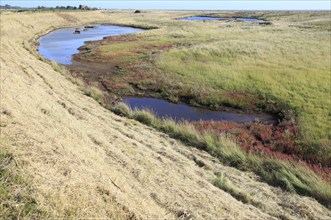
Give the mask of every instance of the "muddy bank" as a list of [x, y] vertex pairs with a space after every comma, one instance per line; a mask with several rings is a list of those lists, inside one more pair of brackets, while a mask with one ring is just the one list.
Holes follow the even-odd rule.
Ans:
[[[181, 83], [176, 83], [169, 81], [163, 77], [161, 72], [152, 66], [153, 60], [153, 56], [157, 57], [161, 53], [175, 47], [171, 44], [147, 44], [138, 37], [134, 35], [125, 35], [121, 36], [110, 36], [98, 41], [87, 42], [86, 45], [79, 48], [79, 53], [73, 55], [73, 60], [71, 65], [67, 65], [73, 76], [80, 78], [91, 85], [95, 85], [107, 92], [106, 104], [111, 105], [122, 100], [122, 97], [151, 98], [163, 99], [171, 102], [175, 104], [186, 104], [188, 108], [197, 107], [202, 110], [211, 111], [228, 114], [235, 114], [243, 116], [247, 116], [251, 120], [243, 120], [244, 123], [256, 121], [267, 123], [275, 124], [279, 121], [276, 115], [258, 112], [251, 108], [234, 108], [229, 102], [214, 106], [202, 103], [196, 96], [192, 90]], [[248, 94], [233, 92], [218, 94], [227, 96], [231, 99], [255, 102], [255, 97]], [[114, 50], [109, 53], [104, 53], [97, 48], [104, 46], [104, 45], [114, 47], [130, 45], [134, 45], [131, 50]], [[215, 117], [214, 120], [220, 120]]]
[[[118, 102], [123, 101], [129, 105], [133, 109], [148, 109], [155, 113], [158, 117], [170, 117], [176, 120], [186, 120], [190, 121], [209, 120], [224, 120], [242, 123], [259, 122], [270, 124], [278, 124], [277, 116], [265, 113], [258, 113], [251, 110], [247, 111], [227, 106], [219, 106], [216, 108], [212, 108], [195, 103], [189, 96], [180, 96], [176, 99], [173, 99], [169, 96], [165, 95], [163, 90], [154, 85], [148, 88], [136, 82], [138, 78], [147, 77], [139, 71], [132, 71], [132, 77], [121, 77], [129, 71], [128, 66], [124, 67], [126, 63], [116, 62], [115, 63], [109, 62], [105, 63], [89, 61], [85, 62], [74, 60], [72, 65], [68, 66], [73, 76], [83, 79], [87, 83], [91, 85], [98, 85], [98, 87], [107, 92], [105, 99], [106, 104], [111, 106]], [[154, 76], [147, 76], [151, 80]]]

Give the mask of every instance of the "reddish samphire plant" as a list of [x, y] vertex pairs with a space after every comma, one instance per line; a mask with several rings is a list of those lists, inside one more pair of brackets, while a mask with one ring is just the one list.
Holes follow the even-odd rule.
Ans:
[[218, 134], [225, 134], [231, 137], [235, 142], [239, 144], [244, 151], [253, 153], [264, 156], [287, 160], [294, 160], [304, 165], [309, 167], [314, 171], [325, 178], [330, 178], [331, 176], [330, 164], [326, 164], [323, 168], [317, 160], [312, 160], [308, 161], [306, 155], [303, 155], [297, 140], [298, 135], [299, 137], [299, 132], [295, 125], [287, 123], [283, 123], [276, 125], [258, 123], [244, 124], [222, 121], [201, 121], [199, 122], [193, 122], [193, 124], [197, 130], [201, 133], [212, 131]]

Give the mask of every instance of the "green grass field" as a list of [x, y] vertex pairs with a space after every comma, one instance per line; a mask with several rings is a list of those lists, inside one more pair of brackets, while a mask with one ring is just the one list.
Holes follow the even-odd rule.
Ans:
[[[186, 82], [195, 87], [211, 88], [217, 91], [233, 91], [251, 94], [267, 103], [284, 103], [289, 109], [279, 109], [298, 116], [297, 121], [301, 131], [303, 144], [308, 148], [303, 150], [312, 151], [322, 157], [331, 158], [329, 142], [331, 128], [330, 107], [330, 82], [331, 78], [330, 69], [330, 31], [322, 28], [305, 29], [301, 28], [295, 28], [284, 25], [277, 27], [258, 27], [251, 25], [246, 25], [247, 30], [242, 28], [225, 30], [226, 34], [221, 34], [219, 41], [196, 46], [192, 48], [175, 49], [163, 54], [157, 62], [158, 66], [164, 69], [168, 76]], [[222, 102], [222, 96], [215, 98], [217, 103]]]
[[[331, 106], [330, 97], [331, 89], [330, 20], [330, 12], [297, 12], [213, 13], [213, 16], [223, 17], [227, 16], [258, 17], [270, 21], [272, 25], [263, 25], [234, 21], [181, 21], [174, 18], [201, 13], [197, 12], [165, 13], [148, 11], [139, 15], [131, 15], [116, 22], [138, 26], [159, 28], [143, 32], [133, 39], [119, 43], [110, 43], [93, 47], [92, 53], [97, 54], [99, 59], [111, 59], [117, 62], [131, 62], [129, 70], [120, 76], [116, 76], [115, 81], [130, 82], [143, 89], [156, 91], [161, 97], [174, 101], [185, 99], [193, 105], [202, 105], [217, 109], [221, 105], [237, 107], [249, 111], [265, 111], [278, 114], [285, 120], [295, 122], [300, 130], [300, 135], [297, 140], [303, 154], [309, 155], [313, 159], [327, 164], [331, 157]], [[132, 69], [139, 70], [139, 74], [132, 74]], [[163, 50], [159, 48], [170, 45], [170, 49]]]

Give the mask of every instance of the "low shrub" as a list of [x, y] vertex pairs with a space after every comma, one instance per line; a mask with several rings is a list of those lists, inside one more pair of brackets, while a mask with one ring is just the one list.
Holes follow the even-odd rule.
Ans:
[[99, 89], [93, 86], [88, 86], [86, 87], [85, 87], [84, 91], [84, 95], [91, 97], [97, 101], [98, 103], [103, 104], [103, 92]]
[[130, 118], [132, 113], [132, 110], [124, 103], [117, 103], [116, 105], [110, 108], [110, 110], [114, 112], [116, 114], [120, 116], [124, 116]]
[[177, 124], [176, 122], [171, 119], [166, 119], [162, 120], [158, 120], [158, 124], [154, 127], [156, 128], [167, 134], [171, 137], [180, 140], [185, 143], [188, 144], [193, 145], [200, 149], [205, 150], [207, 150], [206, 145], [202, 137], [201, 136], [193, 126], [185, 122], [180, 123], [182, 124]]

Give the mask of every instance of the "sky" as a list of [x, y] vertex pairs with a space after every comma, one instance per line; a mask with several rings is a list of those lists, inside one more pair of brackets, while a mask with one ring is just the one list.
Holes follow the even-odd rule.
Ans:
[[95, 7], [107, 9], [141, 9], [184, 10], [331, 10], [331, 1], [329, 0], [314, 1], [306, 0], [255, 0], [257, 1], [245, 0], [240, 1], [236, 0], [229, 1], [221, 0], [201, 1], [195, 0], [191, 0], [177, 1], [179, 0], [161, 1], [156, 0], [142, 1], [136, 0], [130, 1], [100, 0], [88, 1], [90, 0], [79, 0], [55, 1], [51, 0], [35, 1], [20, 0], [16, 1], [10, 0], [0, 0], [2, 6], [3, 5], [8, 4], [13, 6], [30, 7], [44, 6], [48, 7], [61, 6], [65, 6], [69, 5], [73, 6], [77, 6], [81, 4], [87, 5], [91, 7]]

